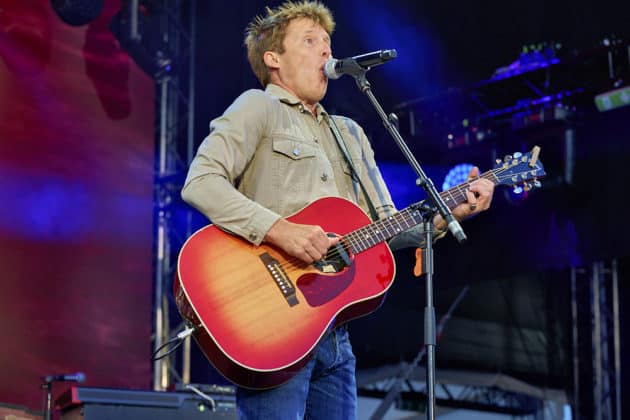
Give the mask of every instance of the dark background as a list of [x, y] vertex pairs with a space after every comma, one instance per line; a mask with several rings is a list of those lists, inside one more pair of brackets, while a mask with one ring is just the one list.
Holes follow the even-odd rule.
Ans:
[[[491, 168], [496, 158], [540, 144], [547, 175], [542, 188], [531, 192], [525, 200], [511, 194], [509, 189], [497, 188], [492, 210], [464, 224], [470, 241], [461, 247], [448, 237], [436, 246], [436, 276], [435, 293], [438, 315], [443, 314], [465, 284], [472, 287], [449, 323], [438, 348], [437, 367], [507, 373], [532, 384], [572, 391], [571, 365], [570, 267], [589, 267], [595, 261], [619, 260], [621, 297], [628, 296], [627, 257], [630, 253], [629, 231], [625, 218], [626, 163], [630, 150], [629, 109], [597, 113], [593, 99], [595, 94], [628, 84], [628, 63], [622, 51], [614, 78], [608, 77], [607, 56], [600, 51], [606, 41], [628, 37], [630, 4], [620, 1], [440, 2], [328, 1], [338, 25], [333, 37], [333, 56], [341, 58], [379, 49], [396, 48], [399, 58], [368, 72], [368, 80], [386, 112], [397, 111], [401, 121], [401, 131], [423, 167], [439, 188], [450, 167], [459, 162], [475, 163], [483, 171]], [[210, 119], [220, 114], [241, 90], [259, 87], [249, 69], [242, 44], [243, 30], [253, 15], [262, 12], [265, 2], [236, 2], [231, 9], [208, 2], [199, 5], [199, 16], [213, 24], [200, 25], [199, 44], [208, 47], [199, 51], [197, 85], [199, 89], [196, 130], [201, 141]], [[412, 277], [414, 250], [397, 251], [398, 280], [380, 311], [350, 326], [360, 369], [411, 360], [423, 344], [422, 312], [425, 300], [424, 283]], [[329, 111], [352, 117], [365, 127], [399, 208], [424, 196], [414, 188], [414, 177], [392, 140], [388, 137], [366, 97], [358, 91], [353, 80], [347, 76], [331, 83], [324, 104]], [[567, 92], [576, 88], [580, 91], [559, 101], [571, 110], [570, 118], [522, 130], [510, 128], [510, 114], [499, 119], [479, 121], [496, 130], [494, 138], [449, 149], [445, 136], [449, 133], [462, 134], [462, 117], [471, 119], [552, 93]], [[561, 63], [552, 67], [547, 85], [544, 70], [498, 82], [490, 80], [496, 70], [516, 61], [524, 46], [545, 42], [558, 47], [555, 54]], [[566, 161], [564, 137], [569, 126], [575, 134], [574, 160]], [[410, 133], [408, 109], [415, 109], [419, 129]], [[542, 89], [538, 92], [526, 87], [529, 82]], [[571, 179], [565, 179], [565, 169], [571, 168]], [[579, 310], [588, 315], [588, 301]]]
[[[437, 368], [506, 373], [537, 386], [572, 390], [569, 276], [571, 267], [590, 267], [593, 262], [619, 260], [622, 330], [627, 316], [623, 303], [628, 294], [630, 242], [626, 219], [627, 161], [630, 150], [629, 107], [599, 114], [593, 104], [594, 94], [629, 84], [627, 53], [615, 54], [615, 75], [608, 76], [607, 56], [602, 54], [603, 41], [629, 38], [630, 3], [621, 1], [438, 2], [345, 0], [327, 2], [337, 21], [332, 50], [338, 58], [380, 49], [396, 48], [399, 58], [368, 72], [374, 92], [387, 112], [398, 111], [403, 135], [438, 188], [452, 165], [466, 161], [488, 171], [496, 158], [540, 144], [547, 175], [542, 188], [529, 193], [525, 200], [498, 188], [490, 211], [464, 223], [470, 241], [460, 246], [448, 237], [437, 243], [435, 297], [439, 318], [464, 286], [471, 288], [446, 327], [438, 347]], [[106, 26], [121, 4], [108, 1], [102, 15], [90, 25], [72, 28], [62, 23], [45, 0], [18, 2], [0, 0], [0, 222], [0, 265], [3, 273], [2, 330], [11, 339], [0, 354], [1, 380], [0, 401], [40, 408], [40, 375], [85, 370], [89, 386], [150, 388], [153, 180], [155, 102], [152, 82], [120, 48]], [[258, 87], [246, 61], [243, 40], [244, 29], [253, 16], [279, 1], [199, 1], [197, 5], [197, 49], [195, 139], [200, 143], [214, 119], [245, 89]], [[398, 278], [384, 306], [374, 314], [350, 324], [360, 370], [411, 359], [422, 346], [423, 281], [412, 277], [413, 249], [397, 252]], [[324, 103], [328, 111], [353, 117], [366, 129], [396, 203], [401, 208], [424, 197], [414, 186], [415, 178], [351, 77], [331, 81]], [[511, 129], [512, 114], [487, 119], [487, 114], [547, 95], [576, 90], [575, 94], [552, 100], [572, 110], [569, 118], [523, 129]], [[561, 45], [556, 54], [561, 63], [545, 70], [498, 81], [488, 81], [496, 70], [516, 61], [524, 46], [544, 42]], [[447, 134], [464, 135], [464, 118], [481, 129], [493, 128], [493, 137], [448, 148]], [[197, 352], [192, 369], [193, 383], [221, 382]], [[575, 133], [574, 161], [566, 161], [563, 138], [569, 126]], [[410, 131], [410, 110], [415, 112], [416, 131]], [[580, 306], [581, 317], [588, 317], [588, 302]], [[567, 166], [573, 171], [570, 180], [564, 176]], [[197, 214], [197, 225], [207, 222]], [[622, 352], [628, 347], [623, 335]]]

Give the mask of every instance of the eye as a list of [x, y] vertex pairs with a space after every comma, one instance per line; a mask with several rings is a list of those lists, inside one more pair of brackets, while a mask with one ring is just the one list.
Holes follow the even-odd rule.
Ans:
[[304, 42], [308, 45], [312, 45], [314, 43], [314, 39], [309, 37], [307, 39], [306, 37]]

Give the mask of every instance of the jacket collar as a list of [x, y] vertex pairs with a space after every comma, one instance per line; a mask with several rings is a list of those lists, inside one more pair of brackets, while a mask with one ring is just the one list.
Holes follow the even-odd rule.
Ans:
[[[283, 88], [279, 86], [272, 83], [269, 83], [264, 91], [278, 98], [282, 102], [290, 106], [295, 107], [301, 112], [309, 112], [308, 108], [296, 97], [292, 94]], [[317, 121], [320, 122], [322, 118], [328, 117], [328, 114], [320, 103], [317, 103], [315, 107]]]

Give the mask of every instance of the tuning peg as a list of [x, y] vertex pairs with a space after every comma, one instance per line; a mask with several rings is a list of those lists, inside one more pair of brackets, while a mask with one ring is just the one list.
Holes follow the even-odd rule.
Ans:
[[501, 164], [502, 163], [501, 159], [496, 159], [495, 162], [497, 164]]
[[515, 152], [513, 156], [515, 160], [516, 159], [520, 159], [520, 158], [522, 155], [522, 153], [520, 152]]
[[540, 188], [542, 185], [540, 181], [538, 180], [534, 180], [533, 185], [536, 188]]
[[512, 156], [510, 155], [506, 155], [503, 160], [506, 163], [512, 160]]
[[531, 190], [532, 189], [532, 185], [529, 183], [524, 183], [523, 186], [524, 191], [526, 191], [526, 192]]
[[524, 191], [523, 190], [520, 186], [516, 185], [518, 186], [514, 186], [513, 192], [516, 194], [520, 194]]

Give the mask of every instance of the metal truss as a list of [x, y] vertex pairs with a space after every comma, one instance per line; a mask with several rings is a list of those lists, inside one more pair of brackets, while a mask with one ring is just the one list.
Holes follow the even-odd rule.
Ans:
[[591, 266], [571, 269], [571, 285], [572, 305], [574, 390], [573, 411], [575, 419], [613, 420], [622, 418], [621, 411], [621, 368], [618, 281], [617, 260], [593, 262]]
[[621, 87], [621, 83], [630, 76], [630, 41], [608, 40], [602, 46], [558, 59], [554, 56], [538, 61], [523, 63], [514, 71], [506, 71], [467, 87], [449, 90], [444, 94], [414, 99], [398, 104], [394, 107], [400, 118], [403, 134], [449, 149], [453, 149], [489, 141], [521, 129], [569, 122], [580, 119], [582, 109], [592, 106], [593, 96], [602, 92]]
[[[518, 418], [556, 420], [563, 419], [563, 407], [568, 402], [564, 391], [533, 386], [505, 374], [441, 369], [437, 372], [436, 401], [437, 409], [460, 409], [511, 415]], [[402, 363], [397, 366], [384, 366], [373, 369], [364, 369], [357, 372], [358, 395], [382, 400], [370, 416], [370, 420], [378, 420], [384, 418], [393, 404], [399, 409], [422, 413], [426, 411], [426, 370], [417, 365], [422, 356], [422, 352], [410, 363]]]
[[[158, 70], [155, 74], [157, 110], [156, 127], [156, 159], [154, 185], [154, 279], [153, 350], [155, 351], [172, 337], [169, 315], [171, 304], [172, 284], [176, 268], [176, 254], [191, 231], [191, 212], [178, 207], [180, 191], [189, 164], [193, 156], [195, 96], [195, 58], [196, 0], [164, 0], [142, 1], [135, 0], [131, 3], [146, 4], [156, 12], [151, 19], [159, 19], [159, 33], [142, 33], [142, 26], [138, 30], [138, 37], [159, 37], [159, 45], [163, 47], [156, 54]], [[182, 347], [180, 364], [176, 366], [174, 354], [153, 363], [153, 390], [166, 390], [174, 381], [188, 383], [190, 379], [190, 338], [187, 338]], [[134, 9], [137, 23], [138, 7]], [[188, 213], [182, 216], [182, 210]]]
[[[575, 267], [571, 269], [571, 292], [573, 331], [573, 365], [574, 373], [573, 394], [571, 403], [574, 419], [616, 420], [621, 419], [621, 368], [618, 275], [617, 260], [597, 261], [586, 267]], [[520, 418], [541, 419], [563, 419], [562, 406], [567, 402], [563, 392], [533, 387], [515, 379], [499, 375], [439, 370], [436, 391], [436, 405], [440, 407], [507, 414]], [[399, 409], [425, 412], [427, 396], [424, 381], [426, 371], [418, 366], [422, 353], [413, 362], [370, 370], [364, 370], [357, 373], [358, 392], [360, 396], [382, 399], [382, 403], [371, 416], [371, 420], [382, 419], [392, 403]]]
[[[435, 402], [438, 407], [489, 412], [536, 419], [540, 418], [561, 419], [561, 414], [554, 414], [553, 401], [563, 403], [567, 400], [563, 394], [549, 390], [542, 390], [505, 375], [475, 372], [440, 370], [437, 380]], [[426, 378], [426, 369], [419, 367], [427, 348], [423, 348], [410, 363], [402, 363], [398, 366], [383, 367], [370, 370], [362, 370], [357, 373], [358, 395], [366, 397], [378, 398], [382, 400], [372, 414], [369, 420], [379, 420], [384, 418], [393, 403], [399, 409], [423, 412], [427, 409], [426, 379], [423, 383], [422, 378]], [[469, 289], [466, 285], [451, 305], [446, 314], [442, 316], [437, 325], [438, 337], [442, 335], [443, 329], [461, 300]], [[550, 415], [544, 416], [548, 410]]]
[[[436, 406], [457, 409], [463, 409], [517, 416], [526, 416], [535, 420], [543, 408], [543, 402], [535, 397], [494, 387], [466, 385], [466, 386], [440, 383], [436, 388]], [[395, 408], [420, 412], [425, 412], [427, 397], [423, 384], [410, 380], [406, 380], [394, 403]], [[390, 381], [384, 381], [379, 383], [360, 388], [359, 396], [384, 399], [390, 390]], [[370, 420], [382, 419], [386, 412], [381, 412], [377, 409], [371, 416]]]

